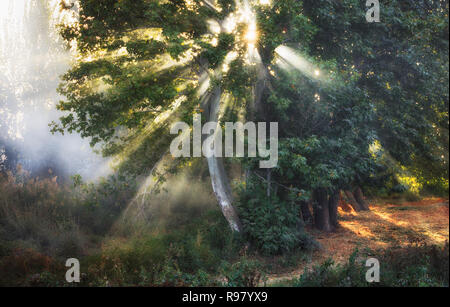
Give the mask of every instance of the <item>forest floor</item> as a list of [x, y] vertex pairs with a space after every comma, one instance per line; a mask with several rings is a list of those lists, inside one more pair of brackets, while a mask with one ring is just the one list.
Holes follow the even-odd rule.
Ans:
[[339, 208], [340, 226], [336, 232], [327, 234], [309, 229], [309, 231], [320, 244], [321, 248], [304, 260], [292, 271], [275, 274], [268, 274], [266, 283], [270, 285], [286, 282], [301, 275], [305, 269], [324, 262], [331, 257], [336, 264], [345, 263], [356, 249], [361, 250], [376, 250], [385, 249], [393, 246], [402, 247], [414, 243], [433, 245], [441, 245], [449, 240], [449, 199], [437, 198], [426, 198], [419, 201], [411, 202], [406, 202], [391, 200], [374, 200], [370, 202], [370, 211], [365, 212], [345, 211]]

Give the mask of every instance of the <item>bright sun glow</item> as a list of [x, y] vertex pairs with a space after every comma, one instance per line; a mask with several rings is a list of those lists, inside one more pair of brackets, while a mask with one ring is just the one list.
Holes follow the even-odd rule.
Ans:
[[249, 24], [245, 38], [248, 44], [252, 46], [252, 45], [254, 46], [256, 44], [258, 37], [256, 23], [252, 22], [253, 23]]

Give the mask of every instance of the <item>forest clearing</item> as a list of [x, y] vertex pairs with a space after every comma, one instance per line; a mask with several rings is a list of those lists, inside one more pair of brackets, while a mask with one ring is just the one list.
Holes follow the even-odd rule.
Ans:
[[360, 250], [368, 249], [372, 250], [385, 249], [393, 246], [404, 247], [413, 244], [442, 245], [449, 240], [449, 204], [448, 199], [438, 198], [426, 198], [420, 201], [406, 202], [376, 200], [371, 202], [371, 211], [357, 214], [352, 210], [346, 212], [339, 207], [341, 228], [336, 232], [330, 235], [324, 235], [316, 232], [314, 236], [323, 248], [313, 255], [314, 261], [310, 261], [292, 272], [281, 274], [270, 275], [267, 284], [285, 282], [302, 274], [306, 266], [310, 268], [327, 260], [330, 254], [336, 263], [345, 263], [356, 248]]

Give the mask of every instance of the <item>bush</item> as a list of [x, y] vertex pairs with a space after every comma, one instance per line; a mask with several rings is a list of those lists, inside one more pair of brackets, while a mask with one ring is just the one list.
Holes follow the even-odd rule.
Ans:
[[302, 248], [306, 249], [311, 247], [313, 243], [312, 239], [304, 232], [302, 219], [300, 219], [299, 208], [293, 201], [287, 200], [280, 200], [275, 194], [268, 198], [264, 187], [261, 185], [250, 181], [247, 186], [244, 186], [239, 189], [239, 195], [238, 208], [243, 226], [244, 235], [251, 245], [265, 255], [276, 255], [294, 251]]
[[226, 280], [224, 286], [233, 287], [255, 287], [259, 286], [261, 281], [265, 281], [262, 263], [256, 260], [252, 260], [242, 257], [237, 263], [231, 264], [224, 262], [222, 265], [222, 273]]
[[335, 265], [332, 259], [328, 259], [320, 265], [315, 266], [310, 270], [306, 270], [294, 284], [295, 286], [304, 287], [353, 287], [368, 286], [365, 282], [365, 266], [361, 263], [357, 263], [356, 259], [358, 254], [356, 250], [350, 257], [348, 261], [345, 265]]
[[136, 179], [123, 175], [112, 175], [106, 178], [102, 178], [96, 183], [83, 183], [82, 178], [78, 175], [72, 176], [73, 186], [70, 190], [75, 207], [75, 213], [80, 226], [89, 231], [97, 235], [105, 235], [110, 231], [113, 225], [135, 195], [137, 184]]
[[381, 267], [380, 283], [369, 284], [365, 279], [366, 271], [365, 262], [369, 257], [368, 253], [360, 253], [356, 250], [350, 257], [348, 262], [342, 265], [335, 265], [332, 260], [328, 260], [321, 264], [305, 271], [293, 284], [300, 287], [343, 287], [347, 286], [356, 287], [378, 286], [393, 287], [412, 287], [435, 286], [448, 287], [449, 275], [449, 246], [447, 242], [443, 247], [422, 245], [414, 245], [404, 248], [392, 248], [378, 252], [370, 256], [379, 259]]

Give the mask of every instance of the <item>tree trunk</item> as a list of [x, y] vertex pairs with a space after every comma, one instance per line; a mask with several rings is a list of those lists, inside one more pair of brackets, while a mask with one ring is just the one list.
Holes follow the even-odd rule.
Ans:
[[361, 211], [361, 207], [360, 206], [356, 200], [352, 192], [348, 190], [345, 190], [344, 193], [347, 199], [347, 200], [354, 210], [357, 212]]
[[341, 207], [342, 210], [346, 212], [350, 212], [352, 211], [352, 207], [344, 200], [342, 193], [342, 191], [339, 191], [339, 202], [338, 206]]
[[[228, 222], [232, 230], [240, 233], [242, 229], [241, 223], [236, 210], [233, 204], [233, 199], [226, 172], [223, 164], [223, 160], [214, 156], [207, 158], [208, 166], [214, 193], [224, 216]], [[218, 122], [218, 118], [220, 109], [221, 93], [221, 88], [217, 88], [204, 100], [205, 113], [209, 122]]]
[[328, 200], [327, 193], [322, 190], [316, 190], [314, 199], [315, 199], [314, 213], [315, 227], [320, 230], [327, 232], [332, 232], [332, 227], [330, 221], [330, 216]]
[[241, 232], [242, 229], [239, 217], [235, 208], [232, 203], [233, 201], [227, 178], [223, 164], [222, 159], [213, 157], [207, 159], [212, 185], [216, 198], [224, 216], [228, 222], [230, 226], [233, 231]]
[[370, 209], [364, 198], [364, 196], [361, 188], [359, 186], [354, 190], [354, 194], [353, 192], [356, 201], [357, 201], [360, 206], [362, 210], [367, 211], [371, 210]]
[[329, 205], [330, 223], [334, 230], [335, 229], [339, 226], [338, 221], [338, 209], [337, 211], [339, 200], [340, 194], [339, 192], [335, 192], [331, 194], [329, 198]]
[[301, 201], [300, 204], [301, 211], [303, 220], [306, 224], [312, 224], [313, 220], [313, 216], [312, 215], [309, 207], [309, 203], [305, 201]]
[[271, 169], [267, 169], [267, 196], [269, 200], [271, 196], [271, 171], [272, 171]]
[[260, 62], [256, 65], [258, 65], [258, 74], [257, 79], [253, 87], [253, 98], [251, 102], [252, 103], [249, 109], [250, 109], [249, 116], [251, 120], [257, 120], [257, 114], [261, 118], [266, 118], [265, 110], [263, 109], [263, 105], [261, 102], [263, 98], [265, 90], [270, 85], [269, 78], [269, 74], [266, 67]]

